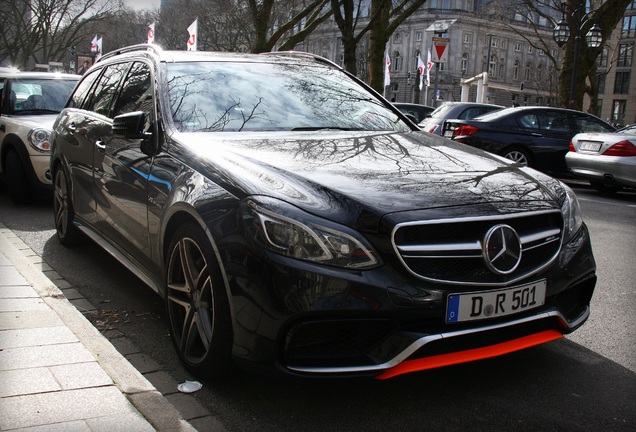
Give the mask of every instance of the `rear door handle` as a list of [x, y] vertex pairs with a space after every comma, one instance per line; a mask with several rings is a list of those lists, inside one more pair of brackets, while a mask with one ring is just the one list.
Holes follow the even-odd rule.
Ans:
[[68, 124], [67, 127], [69, 131], [74, 132], [76, 131], [76, 126], [75, 122], [72, 122]]

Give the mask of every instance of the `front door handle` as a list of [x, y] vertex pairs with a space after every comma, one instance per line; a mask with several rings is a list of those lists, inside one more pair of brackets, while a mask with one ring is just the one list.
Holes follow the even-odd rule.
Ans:
[[100, 140], [99, 140], [95, 142], [95, 145], [98, 151], [103, 152], [101, 153], [105, 152], [106, 148], [106, 145]]

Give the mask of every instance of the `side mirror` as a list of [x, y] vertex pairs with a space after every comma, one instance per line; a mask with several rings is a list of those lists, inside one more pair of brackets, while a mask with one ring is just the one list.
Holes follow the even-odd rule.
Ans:
[[136, 111], [116, 116], [114, 119], [112, 128], [114, 137], [128, 139], [148, 139], [152, 134], [144, 131], [146, 119], [146, 114], [141, 111]]

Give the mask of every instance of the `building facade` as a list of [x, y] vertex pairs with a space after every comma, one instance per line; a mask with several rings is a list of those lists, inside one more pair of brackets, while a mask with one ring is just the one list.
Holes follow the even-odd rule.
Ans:
[[[554, 65], [560, 64], [563, 53], [552, 37], [555, 22], [560, 18], [560, 12], [546, 8], [544, 12], [552, 16], [554, 21], [539, 14], [522, 14], [505, 9], [503, 1], [453, 0], [428, 0], [419, 11], [406, 20], [392, 36], [386, 48], [390, 58], [390, 85], [385, 88], [385, 97], [397, 102], [411, 102], [434, 106], [444, 101], [460, 101], [462, 82], [488, 71], [487, 88], [483, 95], [479, 95], [475, 84], [469, 87], [468, 100], [476, 100], [477, 96], [482, 96], [484, 101], [505, 106], [520, 105], [556, 106], [559, 70]], [[592, 110], [597, 115], [618, 124], [636, 123], [636, 87], [633, 78], [633, 48], [636, 37], [636, 0], [628, 8], [623, 19], [605, 45], [604, 53], [599, 60], [599, 103]], [[324, 56], [343, 65], [343, 50], [338, 27], [332, 19], [318, 29], [298, 48]], [[436, 63], [431, 72], [430, 86], [419, 89], [418, 56], [426, 63], [429, 49], [435, 62], [438, 43], [445, 44], [441, 61]], [[366, 71], [365, 59], [367, 42], [363, 41], [358, 48], [358, 74], [364, 80]], [[368, 18], [368, 8], [363, 4], [360, 10], [361, 19]], [[586, 111], [590, 102], [587, 97], [583, 106]]]

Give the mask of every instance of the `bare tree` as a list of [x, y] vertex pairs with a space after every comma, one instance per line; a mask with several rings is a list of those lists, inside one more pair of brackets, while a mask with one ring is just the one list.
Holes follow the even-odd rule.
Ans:
[[388, 0], [372, 0], [371, 5], [371, 24], [369, 42], [369, 56], [368, 60], [369, 76], [369, 84], [377, 91], [382, 92], [384, 84], [385, 47], [392, 35], [396, 30], [405, 20], [416, 12], [422, 5], [426, 3], [426, 0], [400, 0], [396, 1]]
[[61, 61], [68, 57], [68, 50], [86, 37], [86, 30], [89, 24], [99, 21], [111, 15], [121, 5], [105, 0], [3, 0], [0, 9], [0, 26], [3, 30], [0, 36], [0, 52], [6, 56], [8, 62], [15, 66], [23, 69], [37, 63], [47, 63], [51, 61]]
[[[597, 98], [597, 73], [596, 60], [606, 46], [612, 32], [623, 16], [631, 0], [606, 0], [599, 5], [600, 1], [592, 1], [592, 7], [598, 7], [585, 23], [577, 22], [576, 18], [585, 15], [587, 0], [566, 0], [565, 5], [565, 17], [571, 32], [570, 38], [562, 48], [563, 52], [561, 59], [552, 55], [552, 48], [554, 44], [551, 31], [547, 37], [544, 27], [542, 32], [540, 26], [536, 26], [536, 20], [528, 19], [528, 26], [533, 30], [530, 38], [526, 33], [519, 32], [518, 27], [510, 26], [511, 30], [537, 49], [542, 49], [552, 63], [555, 69], [559, 71], [557, 100], [559, 106], [582, 109], [584, 93], [590, 95], [590, 104], [586, 110], [592, 112], [596, 106]], [[499, 14], [509, 16], [513, 14], [530, 17], [541, 17], [553, 26], [556, 24], [552, 17], [560, 14], [561, 0], [499, 0], [498, 5]], [[598, 23], [601, 29], [603, 44], [597, 48], [588, 48], [585, 36], [594, 23]], [[576, 71], [573, 70], [575, 47], [575, 37], [580, 31], [580, 37]], [[570, 101], [570, 90], [573, 72], [575, 76], [575, 91], [574, 100]]]

